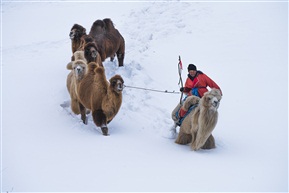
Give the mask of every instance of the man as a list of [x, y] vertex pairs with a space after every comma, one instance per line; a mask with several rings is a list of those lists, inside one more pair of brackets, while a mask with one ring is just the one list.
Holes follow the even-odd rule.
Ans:
[[[180, 91], [184, 93], [188, 96], [194, 95], [200, 97], [200, 98], [203, 97], [204, 93], [208, 91], [207, 87], [218, 89], [221, 91], [220, 87], [210, 78], [205, 74], [197, 69], [197, 67], [193, 64], [189, 64], [187, 70], [188, 68], [188, 78], [187, 78], [185, 83], [185, 87], [180, 88]], [[179, 116], [182, 117], [184, 117], [187, 111], [182, 108], [181, 108], [179, 112]]]
[[204, 93], [208, 91], [207, 86], [208, 86], [211, 88], [215, 88], [220, 90], [221, 91], [220, 87], [210, 78], [205, 74], [202, 72], [197, 70], [197, 67], [193, 64], [189, 64], [188, 67], [188, 78], [186, 79], [185, 86], [180, 89], [180, 91], [185, 93], [185, 94], [189, 96], [193, 95], [197, 96], [201, 98], [204, 94]]

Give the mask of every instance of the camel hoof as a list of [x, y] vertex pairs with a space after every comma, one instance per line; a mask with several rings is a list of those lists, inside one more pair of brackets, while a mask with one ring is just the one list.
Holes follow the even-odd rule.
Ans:
[[108, 132], [108, 128], [106, 127], [102, 127], [101, 129], [104, 136], [108, 136], [109, 135]]
[[88, 118], [86, 117], [84, 118], [82, 118], [83, 123], [86, 125], [88, 124]]

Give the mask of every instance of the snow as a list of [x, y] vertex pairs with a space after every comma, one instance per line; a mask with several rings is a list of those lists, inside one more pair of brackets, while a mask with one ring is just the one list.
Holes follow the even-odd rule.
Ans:
[[[149, 2], [73, 2], [69, 1], [45, 2], [6, 1], [1, 3], [2, 24], [1, 95], [1, 192], [21, 192], [124, 191], [161, 191], [194, 192], [198, 191], [215, 192], [225, 191], [288, 192], [288, 2], [228, 2], [224, 1], [190, 2], [175, 1]], [[170, 115], [180, 98], [180, 94], [169, 94], [126, 88], [123, 92], [123, 101], [121, 109], [115, 118], [109, 125], [110, 136], [106, 137], [100, 134], [90, 118], [88, 125], [82, 124], [80, 117], [72, 114], [69, 108], [63, 108], [59, 105], [69, 104], [69, 95], [66, 88], [66, 77], [69, 72], [66, 68], [71, 56], [71, 43], [68, 35], [73, 23], [81, 24], [89, 31], [93, 21], [110, 17], [126, 40], [126, 51], [124, 67], [119, 68], [116, 61], [111, 62], [107, 59], [104, 63], [108, 79], [115, 74], [123, 75], [125, 85], [172, 91], [179, 91], [177, 65], [180, 54], [184, 65], [182, 77], [186, 79], [186, 68], [189, 63], [193, 63], [216, 82], [221, 88], [224, 94], [219, 110], [219, 120], [214, 132], [217, 148], [210, 150], [191, 151], [189, 146], [176, 145], [171, 137], [169, 130], [173, 123]]]

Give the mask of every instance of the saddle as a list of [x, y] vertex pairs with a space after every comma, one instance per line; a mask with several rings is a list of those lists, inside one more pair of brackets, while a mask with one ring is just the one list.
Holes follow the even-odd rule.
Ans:
[[189, 113], [190, 115], [190, 112], [198, 106], [198, 102], [197, 104], [195, 104], [189, 107], [188, 111], [185, 113], [185, 115], [181, 117], [180, 114], [181, 106], [179, 109], [176, 113], [176, 117], [178, 118], [178, 122], [176, 122], [177, 127], [178, 126], [182, 126], [181, 125], [183, 121], [186, 117]]

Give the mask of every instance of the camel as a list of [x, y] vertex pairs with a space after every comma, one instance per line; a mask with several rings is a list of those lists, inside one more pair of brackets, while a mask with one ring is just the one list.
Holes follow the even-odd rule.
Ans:
[[84, 76], [87, 72], [87, 65], [86, 60], [84, 57], [84, 52], [82, 51], [78, 51], [74, 53], [74, 56], [76, 60], [71, 62], [67, 64], [67, 69], [70, 70], [71, 70], [67, 77], [67, 81], [66, 85], [71, 98], [71, 109], [76, 115], [80, 114], [80, 107], [81, 105], [78, 99], [78, 96], [76, 87], [77, 83], [81, 81]]
[[85, 122], [86, 118], [85, 112], [85, 108], [91, 110], [92, 114], [93, 120], [96, 126], [101, 127], [103, 135], [108, 136], [108, 129], [107, 125], [115, 116], [118, 112], [121, 106], [122, 102], [122, 95], [123, 85], [124, 81], [120, 75], [116, 75], [111, 78], [109, 82], [107, 80], [105, 74], [105, 70], [103, 66], [98, 63], [94, 62], [90, 62], [88, 65], [88, 72], [80, 82], [78, 83], [77, 88], [78, 97], [80, 101], [84, 108], [80, 109], [83, 122]]
[[70, 31], [69, 36], [71, 40], [72, 44], [72, 53], [77, 52], [75, 51], [81, 50], [81, 47], [83, 43], [83, 40], [81, 40], [82, 36], [87, 35], [86, 33], [86, 29], [82, 26], [78, 24], [74, 24]]
[[89, 33], [89, 35], [93, 37], [97, 45], [100, 50], [101, 57], [103, 62], [106, 58], [110, 57], [112, 62], [114, 59], [115, 55], [117, 55], [118, 60], [118, 64], [119, 66], [123, 66], [123, 62], [125, 53], [125, 43], [124, 39], [117, 29], [114, 26], [113, 22], [108, 18], [107, 18], [103, 20], [96, 20], [93, 24]]
[[222, 98], [220, 90], [216, 89], [212, 89], [211, 91], [205, 93], [201, 99], [196, 99], [199, 98], [195, 96], [191, 96], [186, 99], [183, 106], [189, 107], [186, 103], [196, 104], [194, 103], [199, 100], [199, 105], [188, 114], [185, 118], [180, 127], [180, 130], [177, 138], [175, 142], [178, 144], [187, 144], [191, 143], [191, 149], [195, 151], [202, 149], [210, 149], [215, 148], [215, 141], [212, 132], [217, 124], [218, 116], [218, 109], [220, 102], [221, 98]]

